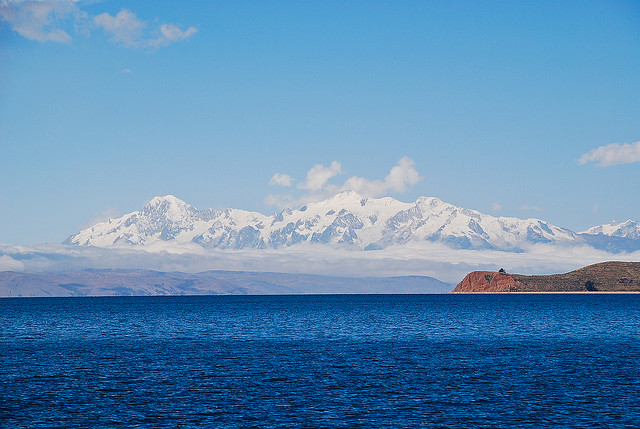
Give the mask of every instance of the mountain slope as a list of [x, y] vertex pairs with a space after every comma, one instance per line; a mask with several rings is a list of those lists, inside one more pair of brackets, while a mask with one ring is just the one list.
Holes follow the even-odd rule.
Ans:
[[600, 234], [613, 237], [634, 238], [640, 239], [640, 222], [629, 220], [622, 222], [617, 222], [613, 221], [612, 223], [592, 227], [581, 233], [583, 234], [596, 235]]
[[631, 221], [598, 226], [579, 234], [537, 219], [522, 219], [510, 217], [495, 217], [473, 210], [457, 207], [433, 197], [421, 197], [412, 203], [404, 203], [391, 198], [365, 198], [352, 191], [346, 191], [326, 200], [309, 204], [294, 210], [288, 208], [271, 216], [238, 209], [214, 210], [200, 210], [171, 195], [154, 198], [140, 210], [92, 226], [68, 238], [66, 244], [102, 247], [140, 247], [150, 251], [172, 249], [274, 249], [305, 243], [357, 250], [371, 250], [429, 242], [442, 243], [456, 249], [487, 249], [519, 252], [534, 244], [590, 245], [595, 248], [616, 252], [640, 250], [640, 223]]
[[162, 248], [161, 243], [174, 245], [224, 249], [254, 249], [277, 248], [303, 243], [311, 243], [362, 250], [382, 249], [390, 246], [424, 242], [440, 242], [455, 248], [517, 251], [531, 244], [542, 243], [576, 242], [580, 238], [572, 232], [537, 219], [523, 219], [491, 216], [472, 210], [457, 207], [435, 198], [422, 197], [413, 203], [404, 203], [391, 198], [365, 198], [352, 191], [346, 191], [324, 201], [309, 204], [296, 210], [286, 209], [269, 217], [260, 213], [234, 209], [220, 210], [199, 210], [173, 196], [155, 197], [143, 209], [106, 222], [99, 223], [68, 238], [64, 243], [99, 247], [138, 246]]
[[593, 247], [603, 250], [616, 253], [624, 251], [630, 252], [640, 250], [640, 222], [636, 221], [628, 220], [624, 222], [613, 222], [609, 224], [605, 224], [592, 227], [578, 235]]

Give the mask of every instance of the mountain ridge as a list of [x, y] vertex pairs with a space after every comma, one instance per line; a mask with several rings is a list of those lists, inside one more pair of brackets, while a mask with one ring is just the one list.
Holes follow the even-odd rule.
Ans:
[[311, 243], [356, 250], [379, 250], [392, 246], [412, 243], [439, 242], [458, 249], [485, 249], [518, 252], [534, 244], [586, 245], [616, 252], [640, 250], [640, 224], [630, 221], [625, 222], [622, 228], [599, 226], [577, 233], [535, 218], [495, 217], [475, 210], [457, 207], [434, 197], [419, 197], [414, 203], [404, 203], [390, 197], [366, 198], [353, 191], [345, 191], [325, 200], [311, 203], [295, 209], [286, 208], [278, 213], [268, 216], [261, 213], [232, 208], [221, 210], [208, 209], [200, 210], [172, 195], [155, 197], [140, 210], [91, 226], [69, 237], [64, 243], [86, 246], [109, 247], [127, 246], [132, 247], [168, 244], [221, 249], [261, 249], [286, 247], [302, 243]]

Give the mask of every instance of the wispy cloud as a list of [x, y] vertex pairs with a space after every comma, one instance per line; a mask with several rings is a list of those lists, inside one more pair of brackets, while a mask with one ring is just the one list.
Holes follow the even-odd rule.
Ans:
[[86, 19], [86, 14], [81, 11], [73, 1], [54, 0], [50, 1], [24, 1], [18, 2], [5, 0], [0, 2], [0, 17], [2, 21], [8, 23], [15, 32], [28, 39], [43, 42], [69, 43], [72, 39], [71, 35], [62, 28], [67, 20], [81, 21]]
[[300, 200], [289, 194], [268, 194], [264, 199], [264, 204], [268, 207], [275, 207], [279, 208], [290, 207], [294, 207], [301, 204]]
[[185, 30], [181, 30], [177, 25], [173, 24], [162, 24], [160, 27], [160, 36], [154, 39], [149, 40], [148, 45], [155, 47], [166, 46], [172, 43], [188, 39], [190, 37], [197, 32], [196, 28], [192, 26]]
[[28, 0], [24, 1], [12, 0], [0, 0], [0, 19], [11, 27], [13, 31], [30, 40], [45, 42], [70, 43], [73, 39], [72, 33], [89, 35], [95, 28], [102, 29], [111, 42], [127, 48], [157, 48], [188, 39], [198, 31], [192, 26], [183, 31], [178, 25], [171, 23], [165, 23], [158, 25], [150, 25], [145, 21], [137, 17], [135, 13], [128, 9], [123, 9], [114, 16], [106, 12], [97, 15], [92, 18], [80, 8], [76, 0]]
[[290, 176], [286, 174], [283, 174], [277, 173], [270, 179], [269, 183], [270, 185], [274, 185], [286, 187], [290, 187], [292, 184], [294, 179]]
[[500, 211], [502, 209], [502, 205], [500, 203], [496, 202], [495, 201], [492, 205], [492, 210], [495, 211]]
[[103, 13], [96, 16], [93, 20], [95, 25], [102, 28], [105, 33], [109, 35], [109, 40], [127, 47], [143, 46], [142, 32], [146, 25], [143, 21], [139, 20], [134, 13], [126, 9], [122, 9], [117, 15], [113, 16], [107, 13]]
[[[304, 193], [296, 195], [292, 192], [285, 194], [272, 194], [267, 196], [264, 201], [267, 206], [277, 207], [281, 208], [287, 206], [301, 205], [326, 198], [334, 195], [341, 191], [352, 190], [366, 197], [379, 197], [393, 192], [398, 193], [405, 192], [409, 186], [416, 184], [421, 178], [415, 167], [414, 161], [408, 157], [403, 157], [398, 162], [389, 172], [384, 179], [373, 180], [356, 176], [349, 177], [342, 183], [332, 183], [333, 179], [343, 174], [342, 165], [337, 161], [333, 161], [327, 166], [320, 164], [315, 165], [306, 173], [306, 179], [296, 187]], [[277, 172], [270, 180], [270, 184], [280, 184], [288, 187], [293, 181], [293, 177]]]
[[147, 23], [139, 19], [132, 11], [123, 8], [119, 13], [114, 16], [107, 13], [103, 13], [94, 17], [93, 21], [95, 25], [102, 28], [105, 33], [109, 35], [111, 41], [119, 44], [125, 47], [159, 47], [166, 46], [172, 43], [187, 39], [197, 32], [196, 27], [190, 27], [186, 30], [181, 30], [176, 24], [162, 24], [156, 32], [160, 34], [156, 37], [145, 37], [145, 30], [148, 26]]
[[21, 272], [25, 270], [25, 264], [15, 259], [8, 255], [0, 255], [0, 271], [14, 271]]
[[589, 162], [594, 162], [601, 167], [608, 167], [621, 164], [640, 162], [640, 141], [633, 143], [614, 143], [600, 146], [581, 156], [578, 162], [583, 165]]
[[80, 226], [80, 229], [88, 228], [99, 223], [108, 221], [108, 220], [117, 218], [123, 215], [117, 207], [108, 207], [98, 213], [96, 213], [94, 217], [83, 225]]
[[543, 209], [537, 206], [527, 205], [523, 205], [519, 207], [519, 210], [524, 211], [542, 211]]

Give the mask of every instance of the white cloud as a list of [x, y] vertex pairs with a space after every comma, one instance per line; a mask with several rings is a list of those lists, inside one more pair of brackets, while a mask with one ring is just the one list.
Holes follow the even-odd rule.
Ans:
[[341, 173], [341, 165], [338, 161], [333, 161], [328, 168], [321, 164], [317, 164], [308, 171], [305, 182], [298, 185], [298, 188], [313, 191], [313, 192], [322, 190], [330, 179]]
[[264, 200], [264, 204], [268, 207], [278, 207], [276, 208], [292, 207], [300, 204], [299, 200], [291, 195], [287, 194], [269, 194]]
[[404, 157], [399, 160], [397, 165], [392, 168], [384, 181], [386, 189], [398, 192], [404, 192], [406, 189], [406, 185], [413, 185], [422, 179], [415, 169], [415, 163], [410, 157]]
[[496, 202], [495, 201], [492, 205], [492, 210], [495, 211], [500, 211], [502, 209], [502, 205], [500, 203]]
[[[304, 182], [299, 184], [297, 188], [306, 192], [301, 195], [285, 194], [269, 194], [264, 201], [265, 205], [279, 208], [296, 206], [318, 201], [328, 198], [342, 191], [352, 190], [366, 197], [377, 197], [385, 195], [391, 192], [405, 192], [408, 186], [413, 185], [422, 179], [416, 170], [414, 161], [408, 157], [403, 157], [398, 162], [389, 172], [383, 180], [372, 180], [356, 176], [352, 176], [346, 179], [342, 184], [330, 183], [331, 179], [342, 173], [342, 165], [334, 160], [328, 167], [318, 163], [308, 171]], [[294, 179], [289, 176], [276, 173], [268, 183], [273, 184], [292, 183]]]
[[20, 272], [24, 271], [24, 265], [22, 262], [18, 261], [7, 255], [0, 255], [0, 271], [15, 271]]
[[165, 46], [171, 43], [184, 40], [190, 37], [197, 32], [197, 29], [193, 26], [184, 31], [181, 30], [177, 25], [173, 24], [162, 24], [160, 27], [160, 36], [155, 39], [149, 40], [149, 45], [155, 47]]
[[519, 207], [519, 210], [526, 211], [542, 211], [543, 209], [537, 206], [527, 205], [523, 205]]
[[293, 184], [293, 179], [290, 175], [277, 173], [270, 179], [269, 184], [272, 185], [276, 185], [280, 186], [289, 187]]
[[600, 146], [581, 156], [578, 162], [583, 165], [589, 162], [594, 162], [601, 167], [608, 167], [621, 164], [640, 162], [640, 141], [633, 143], [614, 143]]
[[141, 249], [106, 249], [77, 246], [54, 245], [22, 246], [0, 245], [0, 271], [4, 269], [31, 272], [55, 272], [93, 268], [142, 268], [166, 271], [198, 272], [209, 270], [268, 271], [333, 275], [364, 276], [428, 275], [447, 282], [457, 283], [469, 272], [475, 270], [496, 270], [502, 267], [511, 273], [530, 274], [547, 274], [567, 272], [597, 262], [620, 260], [639, 260], [640, 252], [613, 254], [586, 246], [570, 247], [558, 245], [536, 245], [521, 253], [516, 253], [488, 250], [456, 250], [439, 243], [422, 243], [414, 247], [402, 246], [376, 251], [355, 251], [304, 244], [282, 249], [229, 251], [201, 248], [196, 252], [151, 252]]
[[106, 12], [96, 16], [93, 21], [98, 27], [102, 27], [105, 33], [110, 35], [110, 41], [121, 44], [126, 47], [130, 47], [143, 46], [144, 43], [141, 37], [143, 29], [146, 27], [146, 23], [138, 19], [134, 13], [127, 9], [123, 8], [116, 16], [112, 16]]
[[392, 168], [384, 180], [370, 180], [360, 177], [355, 176], [351, 177], [341, 186], [341, 190], [352, 190], [367, 197], [376, 197], [384, 195], [389, 192], [405, 192], [408, 185], [415, 185], [421, 178], [416, 170], [414, 161], [408, 157], [404, 157], [399, 160], [397, 165]]
[[139, 19], [132, 11], [123, 8], [117, 15], [112, 16], [106, 12], [96, 16], [93, 21], [95, 25], [102, 28], [106, 34], [110, 35], [110, 40], [125, 47], [160, 47], [169, 45], [169, 44], [187, 39], [197, 32], [196, 27], [190, 27], [183, 32], [176, 24], [161, 24], [158, 31], [161, 34], [155, 38], [148, 38], [144, 37], [144, 33], [147, 23]]
[[25, 38], [42, 42], [70, 43], [73, 38], [70, 33], [78, 33], [89, 37], [90, 29], [101, 28], [108, 36], [110, 41], [125, 47], [143, 47], [156, 48], [187, 39], [197, 32], [196, 27], [190, 27], [183, 31], [175, 24], [171, 23], [149, 26], [145, 21], [138, 18], [134, 12], [124, 8], [117, 14], [113, 16], [108, 13], [102, 13], [90, 19], [87, 13], [80, 9], [77, 0], [0, 0], [0, 20], [9, 24], [13, 30]]
[[80, 11], [73, 1], [54, 0], [50, 1], [26, 1], [18, 2], [5, 0], [0, 3], [0, 18], [9, 24], [13, 30], [25, 38], [42, 42], [70, 43], [73, 38], [61, 27], [69, 17], [81, 22], [87, 15]]

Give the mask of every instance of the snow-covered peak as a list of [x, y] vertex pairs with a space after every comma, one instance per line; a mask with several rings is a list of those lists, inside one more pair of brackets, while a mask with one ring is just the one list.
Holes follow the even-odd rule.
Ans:
[[343, 191], [316, 204], [329, 205], [345, 205], [360, 204], [363, 200], [367, 201], [367, 198], [362, 196], [356, 192], [352, 190], [346, 190], [348, 191]]
[[624, 222], [618, 222], [614, 221], [608, 224], [605, 224], [592, 227], [581, 233], [584, 234], [596, 235], [601, 234], [606, 236], [630, 238], [640, 238], [640, 221], [628, 220]]
[[182, 200], [172, 195], [169, 194], [164, 196], [156, 196], [149, 201], [144, 207], [156, 207], [163, 204], [176, 205], [183, 206], [188, 204]]
[[457, 207], [451, 204], [444, 202], [438, 198], [434, 197], [426, 197], [422, 196], [417, 199], [415, 205], [419, 207], [424, 210], [437, 211], [449, 209], [457, 209]]
[[157, 196], [153, 198], [144, 206], [142, 211], [154, 211], [161, 210], [165, 212], [173, 212], [197, 210], [194, 207], [180, 199], [172, 195], [166, 195], [164, 196]]
[[397, 210], [405, 209], [413, 205], [413, 203], [404, 203], [390, 197], [376, 198], [366, 197], [352, 190], [346, 190], [319, 202], [310, 203], [302, 208], [302, 211], [316, 209], [320, 210], [327, 209], [333, 209], [339, 211], [343, 209], [354, 212], [371, 211], [379, 210], [383, 208], [391, 208]]
[[160, 221], [178, 222], [182, 222], [198, 216], [198, 210], [192, 206], [172, 195], [167, 195], [160, 197], [155, 197], [148, 203], [145, 206], [140, 213], [141, 216]]
[[256, 249], [279, 248], [303, 243], [364, 250], [372, 250], [412, 243], [439, 242], [455, 248], [518, 251], [534, 244], [574, 243], [578, 245], [588, 244], [602, 246], [601, 241], [619, 240], [619, 249], [627, 249], [627, 241], [640, 241], [640, 223], [631, 221], [594, 227], [581, 236], [538, 219], [525, 219], [489, 216], [478, 211], [455, 206], [434, 197], [421, 197], [411, 203], [402, 202], [390, 197], [368, 198], [353, 191], [344, 191], [322, 201], [310, 203], [295, 210], [287, 209], [270, 216], [238, 209], [212, 210], [199, 210], [172, 195], [155, 197], [140, 210], [112, 220], [94, 225], [69, 238], [66, 243], [104, 247], [119, 246], [139, 246], [153, 251], [164, 247], [197, 246], [222, 249]]

